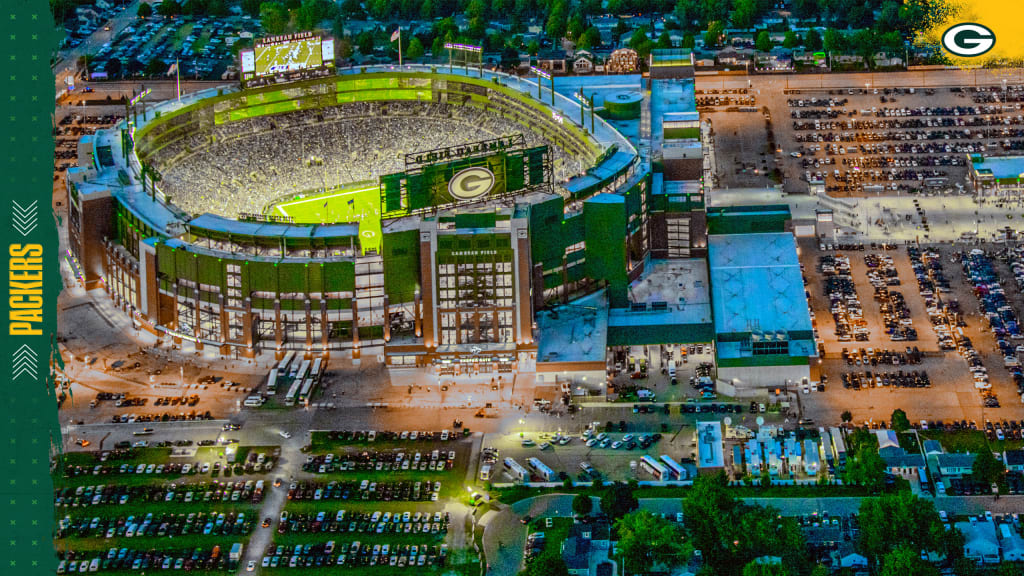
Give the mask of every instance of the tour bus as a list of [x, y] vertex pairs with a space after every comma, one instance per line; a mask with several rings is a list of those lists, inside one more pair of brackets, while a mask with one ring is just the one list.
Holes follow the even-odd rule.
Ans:
[[286, 396], [285, 401], [285, 406], [295, 406], [296, 397], [300, 388], [301, 383], [295, 380], [291, 385]]
[[322, 358], [319, 357], [314, 360], [309, 376], [318, 384], [321, 376], [322, 362]]
[[309, 360], [303, 360], [296, 370], [293, 376], [296, 381], [301, 381], [305, 379], [308, 372], [311, 364]]
[[281, 361], [278, 366], [279, 373], [283, 376], [289, 375], [289, 371], [292, 363], [296, 355], [294, 351], [288, 351], [284, 357]]
[[506, 457], [503, 462], [505, 471], [515, 480], [522, 482], [528, 481], [530, 477], [529, 473], [525, 468], [512, 458]]
[[313, 389], [313, 378], [308, 378], [303, 381], [302, 386], [297, 399], [297, 402], [304, 403], [308, 401], [312, 393]]
[[550, 468], [537, 458], [532, 457], [527, 460], [529, 466], [542, 478], [546, 481], [552, 481], [556, 476], [554, 472]]
[[278, 369], [274, 368], [269, 373], [266, 391], [267, 395], [276, 395], [276, 390], [278, 373]]
[[655, 480], [661, 481], [666, 479], [666, 477], [669, 473], [665, 467], [649, 455], [644, 455], [640, 461], [640, 468], [653, 476]]
[[244, 406], [249, 407], [260, 407], [264, 402], [263, 396], [255, 395], [247, 397], [243, 403]]
[[677, 462], [667, 455], [660, 455], [660, 463], [666, 468], [670, 475], [674, 476], [676, 480], [683, 480], [687, 479], [687, 471]]

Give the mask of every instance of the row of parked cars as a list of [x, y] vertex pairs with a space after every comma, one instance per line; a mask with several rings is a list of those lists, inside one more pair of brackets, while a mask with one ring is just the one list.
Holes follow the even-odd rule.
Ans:
[[182, 421], [212, 420], [213, 417], [210, 411], [201, 412], [193, 410], [187, 413], [184, 412], [174, 413], [165, 412], [161, 414], [131, 414], [113, 415], [110, 420], [111, 423], [138, 423], [159, 422]]
[[111, 548], [107, 553], [66, 551], [58, 550], [58, 559], [57, 574], [108, 571], [142, 571], [159, 569], [164, 570], [224, 570], [229, 564], [220, 552], [220, 546], [216, 545], [209, 551], [199, 548], [188, 550], [140, 550], [125, 548]]
[[862, 388], [892, 387], [903, 388], [930, 388], [931, 382], [926, 371], [905, 371], [901, 370], [893, 373], [868, 371], [848, 373], [843, 373], [841, 377], [844, 388], [858, 390]]
[[233, 482], [206, 482], [194, 484], [172, 484], [161, 486], [94, 485], [62, 488], [54, 491], [55, 506], [60, 507], [79, 507], [117, 504], [122, 505], [132, 502], [180, 502], [185, 503], [198, 502], [247, 502], [258, 503], [262, 501], [264, 493], [264, 480], [249, 480]]
[[907, 346], [904, 352], [886, 349], [877, 349], [871, 348], [850, 350], [844, 347], [841, 352], [843, 359], [848, 366], [862, 366], [895, 365], [893, 366], [920, 364], [924, 356], [916, 346], [912, 347]]
[[393, 441], [397, 440], [406, 441], [444, 441], [455, 440], [458, 436], [448, 430], [436, 431], [395, 431], [353, 430], [343, 430], [328, 432], [328, 439], [335, 441], [356, 443], [371, 442], [376, 440]]
[[839, 341], [867, 341], [870, 335], [863, 313], [863, 309], [856, 292], [855, 283], [850, 272], [849, 257], [843, 254], [826, 254], [819, 257], [819, 271], [825, 276], [824, 289], [824, 295], [829, 301], [830, 310], [835, 323], [835, 334]]
[[446, 451], [434, 450], [428, 453], [417, 452], [410, 454], [403, 452], [363, 452], [356, 454], [346, 454], [336, 455], [332, 453], [308, 457], [303, 467], [304, 471], [324, 474], [337, 471], [412, 471], [441, 471], [454, 468], [455, 450]]
[[[323, 544], [313, 544], [289, 546], [277, 546], [272, 553], [263, 557], [262, 566], [272, 568], [307, 568], [337, 566], [389, 566], [398, 568], [417, 566], [444, 566], [447, 558], [447, 545], [418, 545], [362, 544], [358, 541], [336, 544], [333, 540]], [[254, 570], [255, 566], [250, 564], [248, 571]]]
[[292, 483], [288, 492], [288, 500], [327, 500], [331, 499], [381, 501], [437, 501], [441, 486], [441, 482], [410, 481], [388, 482], [372, 482], [365, 479], [361, 481], [333, 481], [326, 483], [308, 481]]
[[281, 534], [289, 533], [326, 532], [418, 534], [446, 534], [448, 529], [449, 517], [447, 512], [411, 512], [369, 511], [348, 513], [344, 509], [335, 511], [321, 511], [314, 513], [291, 513], [283, 511], [280, 517], [277, 531]]
[[67, 516], [58, 522], [57, 538], [75, 537], [90, 538], [174, 537], [192, 534], [213, 535], [247, 535], [253, 530], [253, 520], [246, 517], [245, 513], [212, 513], [198, 512], [175, 514], [155, 514], [151, 512], [146, 514], [111, 517], [83, 517], [75, 519]]

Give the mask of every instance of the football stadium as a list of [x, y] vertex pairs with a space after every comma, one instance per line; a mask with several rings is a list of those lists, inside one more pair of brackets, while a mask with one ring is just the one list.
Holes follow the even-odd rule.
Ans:
[[[439, 374], [521, 371], [590, 374], [602, 382], [610, 357], [636, 346], [712, 343], [716, 338], [708, 279], [708, 226], [702, 178], [704, 163], [689, 60], [668, 56], [656, 79], [631, 76], [530, 80], [474, 68], [388, 67], [335, 70], [284, 83], [227, 86], [133, 109], [123, 126], [81, 138], [78, 167], [69, 171], [69, 263], [86, 289], [103, 289], [137, 327], [185, 348], [247, 357], [301, 351], [307, 354], [377, 355], [391, 367], [432, 367]], [[746, 359], [738, 347], [729, 360], [745, 381], [770, 364], [806, 372], [808, 356]], [[645, 108], [638, 119], [606, 114], [601, 102], [619, 102], [624, 96]], [[745, 216], [715, 214], [719, 233], [729, 233]]]

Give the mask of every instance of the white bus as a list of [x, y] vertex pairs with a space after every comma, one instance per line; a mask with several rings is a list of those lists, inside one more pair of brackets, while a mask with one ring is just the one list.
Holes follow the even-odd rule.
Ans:
[[275, 368], [270, 371], [268, 378], [267, 387], [266, 391], [267, 395], [276, 395], [276, 390], [278, 373], [278, 369]]
[[294, 370], [293, 376], [295, 380], [301, 381], [305, 379], [311, 364], [309, 360], [303, 360], [299, 366]]
[[506, 473], [515, 480], [521, 482], [527, 481], [530, 477], [529, 473], [525, 468], [512, 458], [506, 457], [503, 462]]
[[243, 403], [244, 406], [249, 407], [259, 407], [263, 405], [264, 401], [263, 397], [258, 395], [247, 397]]
[[289, 375], [289, 370], [293, 361], [295, 357], [295, 351], [288, 351], [284, 357], [278, 365], [279, 373], [285, 376]]
[[652, 475], [656, 480], [660, 481], [664, 480], [669, 473], [665, 467], [649, 455], [644, 455], [640, 461], [640, 468]]
[[550, 468], [537, 458], [533, 457], [530, 457], [527, 462], [530, 468], [534, 470], [540, 477], [549, 482], [556, 478], [555, 473]]
[[296, 397], [300, 388], [301, 383], [295, 380], [291, 385], [286, 396], [285, 401], [285, 406], [294, 406], [296, 401]]
[[302, 386], [297, 399], [297, 402], [303, 403], [308, 402], [313, 390], [314, 381], [311, 378], [307, 378], [302, 382]]
[[674, 476], [676, 480], [685, 480], [687, 477], [687, 471], [677, 462], [667, 455], [660, 455], [660, 463], [666, 468], [670, 475]]
[[321, 376], [322, 364], [322, 358], [319, 357], [315, 359], [312, 365], [311, 371], [309, 376], [315, 380], [318, 384]]
[[481, 481], [486, 481], [490, 479], [492, 468], [491, 464], [483, 464], [481, 467], [479, 476]]

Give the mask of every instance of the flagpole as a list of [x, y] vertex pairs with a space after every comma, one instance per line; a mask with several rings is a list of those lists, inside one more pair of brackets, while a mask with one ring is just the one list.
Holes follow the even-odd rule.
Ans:
[[399, 62], [400, 68], [403, 64], [402, 55], [402, 44], [401, 33], [401, 29], [399, 26], [398, 31], [399, 36], [398, 41], [398, 46]]
[[175, 68], [176, 78], [176, 86], [177, 100], [180, 104], [181, 89], [180, 88], [180, 61], [176, 57], [176, 64]]

